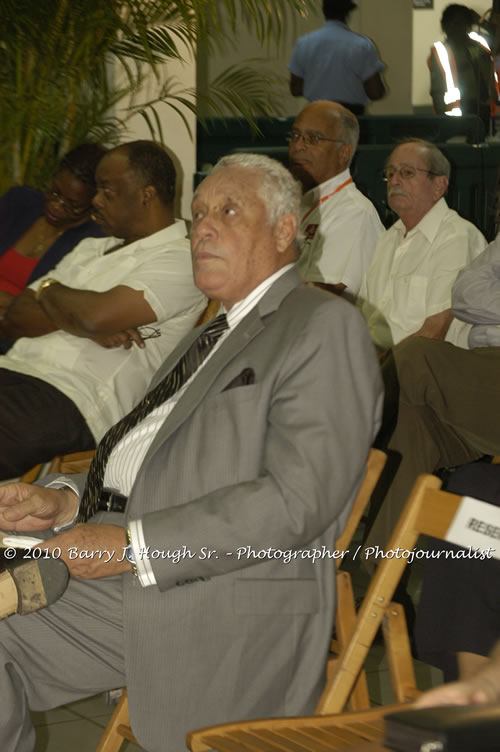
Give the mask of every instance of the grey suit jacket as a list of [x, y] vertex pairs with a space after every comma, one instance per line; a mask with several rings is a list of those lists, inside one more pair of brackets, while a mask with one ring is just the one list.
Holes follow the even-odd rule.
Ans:
[[[123, 577], [124, 636], [131, 721], [139, 741], [148, 751], [179, 752], [188, 729], [231, 719], [312, 712], [322, 689], [335, 603], [335, 563], [324, 552], [332, 551], [362, 478], [364, 464], [379, 421], [382, 391], [377, 363], [365, 324], [354, 307], [337, 297], [302, 285], [295, 269], [283, 275], [213, 355], [165, 421], [141, 467], [127, 505], [127, 519], [141, 519], [157, 586], [143, 588], [131, 574]], [[193, 331], [169, 357], [153, 382], [162, 378], [197, 336]], [[255, 374], [254, 383], [238, 386], [238, 377], [247, 368]]]

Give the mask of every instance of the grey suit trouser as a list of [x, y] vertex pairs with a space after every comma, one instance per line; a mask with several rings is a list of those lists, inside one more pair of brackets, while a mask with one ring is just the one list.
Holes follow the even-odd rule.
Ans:
[[51, 606], [28, 616], [13, 616], [0, 622], [0, 751], [5, 752], [33, 752], [35, 736], [30, 717], [30, 710], [44, 711], [109, 689], [123, 686], [126, 682], [123, 649], [122, 608], [122, 576], [90, 581], [71, 579], [65, 594]]
[[402, 455], [401, 463], [366, 542], [366, 546], [385, 546], [400, 515], [416, 477], [421, 473], [431, 473], [442, 467], [452, 467], [476, 460], [484, 454], [500, 454], [500, 348], [481, 348], [466, 350], [441, 341], [420, 337], [407, 340], [395, 348], [394, 353], [399, 380], [400, 393], [398, 419], [389, 447]]

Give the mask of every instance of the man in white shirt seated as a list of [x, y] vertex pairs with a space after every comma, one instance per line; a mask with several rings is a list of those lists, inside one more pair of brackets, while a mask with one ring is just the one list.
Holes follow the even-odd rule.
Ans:
[[[323, 688], [335, 600], [335, 566], [322, 550], [330, 550], [347, 518], [364, 473], [366, 459], [380, 416], [381, 386], [374, 349], [361, 316], [351, 304], [303, 284], [295, 267], [300, 188], [281, 164], [261, 155], [238, 154], [223, 158], [196, 191], [193, 201], [192, 255], [196, 283], [211, 298], [222, 302], [223, 315], [190, 333], [163, 364], [143, 402], [105, 435], [86, 478], [57, 479], [58, 490], [18, 483], [0, 487], [0, 528], [29, 531], [56, 524], [70, 528], [44, 542], [56, 558], [59, 553], [72, 574], [66, 592], [45, 609], [0, 620], [0, 749], [4, 752], [32, 749], [34, 736], [28, 708], [41, 710], [127, 683], [132, 728], [141, 746], [153, 752], [180, 752], [189, 729], [231, 719], [312, 712]], [[0, 558], [0, 618], [20, 609], [23, 594], [7, 597], [9, 580], [20, 580], [10, 561]], [[45, 563], [34, 561], [43, 577], [48, 565], [64, 565], [49, 556]], [[82, 524], [72, 526], [77, 510]]]
[[500, 372], [500, 236], [478, 258], [460, 272], [452, 292], [452, 314], [471, 326], [467, 350], [445, 342], [415, 337], [394, 348], [393, 353], [400, 391], [396, 426], [388, 446], [403, 458], [370, 533], [368, 545], [384, 545], [401, 512], [410, 490], [419, 473], [431, 473], [442, 467], [453, 467], [474, 461], [486, 454], [500, 454], [500, 434], [498, 428], [498, 416], [500, 408], [499, 376]]
[[289, 156], [290, 170], [301, 183], [304, 191], [301, 207], [301, 220], [300, 229], [305, 237], [298, 266], [305, 279], [338, 294], [346, 292], [352, 296], [356, 296], [379, 237], [384, 229], [375, 207], [356, 187], [350, 174], [349, 167], [359, 140], [359, 125], [356, 117], [341, 105], [328, 101], [317, 101], [307, 106], [296, 118], [289, 136]]
[[359, 294], [359, 304], [368, 324], [372, 338], [378, 348], [384, 351], [411, 335], [416, 335], [446, 340], [467, 348], [468, 325], [453, 318], [451, 311], [451, 290], [459, 271], [476, 257], [486, 247], [486, 240], [477, 228], [448, 207], [444, 198], [449, 183], [450, 163], [434, 144], [418, 139], [407, 139], [398, 145], [390, 155], [384, 174], [387, 185], [387, 197], [390, 208], [399, 215], [399, 220], [380, 237]]
[[[144, 392], [159, 365], [187, 331], [193, 327], [206, 301], [203, 295], [194, 285], [185, 223], [174, 219], [175, 167], [164, 149], [151, 141], [137, 141], [114, 148], [99, 162], [96, 173], [97, 192], [93, 201], [95, 218], [112, 237], [83, 239], [49, 274], [34, 283], [13, 300], [0, 323], [0, 336], [17, 341], [6, 356], [0, 356], [0, 480], [16, 477], [38, 463], [50, 460], [56, 454], [93, 448], [108, 428], [129, 411]], [[66, 207], [60, 202], [61, 214]]]

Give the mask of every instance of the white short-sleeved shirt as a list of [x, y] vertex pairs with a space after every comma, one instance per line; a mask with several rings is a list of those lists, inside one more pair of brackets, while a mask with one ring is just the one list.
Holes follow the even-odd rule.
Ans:
[[304, 80], [304, 97], [311, 101], [323, 99], [347, 103], [367, 105], [370, 101], [364, 90], [363, 81], [384, 70], [384, 65], [379, 59], [374, 44], [366, 37], [351, 31], [345, 24], [339, 21], [327, 20], [324, 26], [298, 39], [294, 46], [288, 68], [290, 72]]
[[[152, 377], [165, 358], [184, 335], [192, 328], [207, 300], [194, 284], [189, 243], [184, 221], [176, 221], [173, 225], [105, 255], [105, 251], [122, 242], [116, 238], [89, 238], [84, 240], [49, 273], [51, 277], [68, 286], [78, 289], [103, 292], [121, 284], [142, 292], [158, 319], [152, 326], [161, 332], [161, 336], [146, 340], [144, 350], [134, 345], [128, 350], [122, 348], [107, 349], [84, 337], [78, 337], [60, 330], [39, 337], [19, 339], [5, 356], [0, 356], [0, 367], [32, 376], [48, 382], [71, 399], [85, 418], [97, 442], [107, 430], [130, 410], [146, 391]], [[31, 289], [37, 289], [45, 277], [32, 284]]]
[[384, 229], [375, 207], [356, 187], [353, 182], [346, 184], [350, 177], [349, 169], [343, 172], [309, 191], [304, 195], [301, 208], [302, 216], [301, 229], [304, 235], [304, 241], [298, 264], [301, 273], [306, 281], [333, 284], [343, 283], [352, 295], [356, 295], [369, 265], [378, 240]]
[[[387, 349], [421, 328], [426, 318], [451, 308], [451, 291], [458, 272], [480, 254], [487, 244], [485, 238], [477, 228], [448, 207], [442, 197], [415, 227], [405, 235], [405, 226], [400, 219], [380, 237], [359, 294], [358, 304], [368, 324], [372, 338], [377, 346]], [[454, 319], [445, 339], [461, 347], [467, 347], [469, 325]]]

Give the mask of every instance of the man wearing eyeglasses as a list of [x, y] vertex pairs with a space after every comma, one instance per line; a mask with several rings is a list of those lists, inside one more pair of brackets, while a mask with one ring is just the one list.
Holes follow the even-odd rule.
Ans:
[[421, 336], [450, 341], [460, 346], [467, 347], [468, 325], [453, 319], [451, 311], [451, 289], [459, 271], [479, 255], [486, 245], [486, 240], [477, 228], [448, 207], [444, 198], [448, 185], [450, 170], [449, 162], [434, 144], [418, 139], [408, 139], [397, 146], [390, 156], [384, 172], [384, 179], [387, 183], [387, 199], [390, 207], [400, 219], [380, 237], [360, 291], [359, 304], [369, 326], [372, 338], [380, 351], [385, 351], [409, 336]]
[[[111, 237], [82, 240], [48, 275], [36, 281], [15, 298], [0, 323], [0, 336], [16, 341], [7, 355], [0, 357], [0, 481], [20, 475], [37, 463], [50, 460], [55, 454], [92, 449], [109, 427], [129, 411], [145, 391], [153, 374], [181, 338], [193, 327], [205, 303], [205, 296], [195, 287], [185, 223], [174, 219], [175, 166], [163, 148], [150, 141], [137, 141], [114, 148], [99, 162], [96, 173], [97, 192], [93, 200], [94, 218]], [[67, 208], [58, 194], [59, 203]]]
[[[22, 595], [7, 587], [20, 580], [22, 563], [11, 576], [13, 560], [0, 557], [0, 749], [4, 752], [33, 750], [35, 735], [28, 708], [44, 710], [127, 683], [131, 723], [141, 748], [153, 752], [181, 752], [188, 729], [240, 718], [312, 713], [323, 688], [335, 601], [335, 565], [330, 557], [363, 476], [366, 457], [380, 417], [381, 387], [375, 355], [364, 323], [352, 304], [302, 284], [295, 267], [300, 188], [282, 165], [263, 155], [233, 154], [223, 158], [197, 189], [192, 204], [192, 257], [196, 284], [212, 299], [222, 302], [222, 313], [215, 320], [189, 334], [164, 363], [149, 390], [135, 410], [109, 432], [96, 453], [85, 493], [81, 474], [65, 481], [72, 489], [10, 484], [0, 487], [0, 527], [38, 536], [42, 527], [70, 523], [67, 530], [43, 543], [66, 563], [71, 574], [66, 593], [44, 591], [26, 614]], [[50, 558], [27, 562], [42, 575], [65, 565]], [[70, 525], [78, 506], [81, 524]]]
[[356, 296], [379, 237], [384, 229], [374, 206], [356, 187], [350, 174], [349, 167], [358, 143], [359, 125], [355, 115], [341, 105], [327, 101], [318, 101], [307, 106], [297, 117], [288, 138], [290, 170], [301, 183], [304, 193], [301, 208], [301, 231], [304, 237], [300, 259], [298, 264], [304, 279], [337, 294]]

